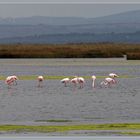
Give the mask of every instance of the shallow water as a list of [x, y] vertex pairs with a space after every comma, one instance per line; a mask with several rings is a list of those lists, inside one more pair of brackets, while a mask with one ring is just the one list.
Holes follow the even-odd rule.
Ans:
[[95, 84], [96, 88], [92, 90], [91, 83], [91, 79], [87, 79], [85, 87], [82, 89], [75, 88], [71, 85], [64, 87], [62, 83], [58, 80], [45, 80], [43, 88], [38, 88], [36, 79], [34, 80], [19, 80], [17, 85], [8, 89], [3, 80], [0, 81], [0, 123], [11, 122], [15, 123], [18, 122], [41, 122], [52, 119], [56, 120], [61, 119], [67, 120], [71, 120], [74, 122], [88, 123], [121, 122], [140, 122], [140, 61], [129, 61], [118, 59], [46, 59], [33, 59], [14, 59], [10, 60], [6, 59], [2, 59], [0, 62], [0, 75], [6, 76], [11, 75], [15, 75], [19, 76], [24, 75], [40, 75], [57, 76], [55, 75], [68, 76], [76, 75], [83, 76], [92, 76], [90, 75], [105, 76], [111, 72], [115, 72], [119, 75], [123, 75], [132, 76], [132, 78], [118, 78], [118, 84], [110, 88], [100, 88], [99, 83], [104, 79], [97, 79]]

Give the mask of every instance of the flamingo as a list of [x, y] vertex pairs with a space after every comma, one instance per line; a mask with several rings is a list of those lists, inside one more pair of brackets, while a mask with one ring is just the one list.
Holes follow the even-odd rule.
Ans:
[[14, 86], [14, 82], [16, 86], [17, 84], [18, 77], [14, 75], [12, 76], [8, 76], [5, 81], [6, 84], [10, 86], [11, 86], [12, 83]]
[[108, 85], [109, 88], [111, 85], [111, 84], [115, 84], [115, 80], [112, 78], [108, 77], [104, 79], [105, 80], [101, 82], [101, 85], [106, 85], [104, 86]]
[[110, 73], [109, 76], [111, 78], [115, 80], [115, 83], [117, 83], [116, 79], [114, 78], [120, 77], [118, 75], [114, 73]]
[[61, 83], [64, 83], [65, 88], [70, 81], [70, 79], [69, 78], [65, 78], [61, 80]]
[[75, 88], [79, 82], [78, 79], [78, 77], [77, 76], [73, 76], [75, 77], [69, 81], [74, 84]]
[[78, 77], [78, 83], [80, 84], [80, 88], [83, 88], [85, 83], [85, 81], [83, 77]]
[[94, 75], [91, 76], [93, 82], [92, 83], [92, 87], [95, 88], [95, 84], [96, 76]]
[[44, 77], [40, 75], [39, 77], [38, 75], [38, 87], [42, 87], [42, 82], [43, 84]]
[[71, 81], [74, 85], [76, 88], [77, 84], [80, 84], [80, 88], [83, 88], [84, 86], [85, 81], [83, 77], [74, 76], [73, 80], [72, 78]]
[[14, 78], [13, 79], [14, 84], [15, 83], [16, 86], [17, 84], [18, 77], [14, 75], [10, 77]]

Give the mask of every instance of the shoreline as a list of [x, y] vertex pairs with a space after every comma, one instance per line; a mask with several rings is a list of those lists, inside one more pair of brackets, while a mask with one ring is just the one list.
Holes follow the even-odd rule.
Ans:
[[82, 66], [80, 65], [87, 66], [105, 66], [120, 65], [124, 65], [122, 66], [129, 65], [140, 65], [140, 60], [127, 60], [124, 58], [54, 58], [56, 59], [50, 58], [45, 58], [37, 59], [27, 58], [23, 59], [19, 58], [21, 59], [0, 59], [0, 65], [14, 65], [18, 66], [22, 65], [33, 66]]

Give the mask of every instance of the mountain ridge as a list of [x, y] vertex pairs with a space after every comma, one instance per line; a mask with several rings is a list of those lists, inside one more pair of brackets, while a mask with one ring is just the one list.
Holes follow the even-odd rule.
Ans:
[[[49, 37], [50, 41], [47, 41], [53, 43], [53, 40], [56, 44], [58, 42], [65, 43], [74, 41], [75, 42], [81, 42], [82, 40], [86, 42], [90, 41], [94, 42], [95, 41], [106, 41], [110, 42], [115, 41], [126, 41], [134, 43], [136, 40], [136, 42], [140, 42], [140, 38], [136, 33], [140, 31], [140, 10], [135, 10], [137, 11], [130, 11], [117, 14], [110, 15], [102, 17], [91, 18], [75, 17], [70, 18], [68, 17], [49, 17], [49, 19], [43, 16], [40, 16], [40, 20], [38, 20], [38, 16], [33, 17], [34, 19], [33, 21], [30, 17], [24, 18], [18, 18], [18, 20], [15, 20], [11, 18], [3, 20], [4, 19], [0, 18], [0, 43], [5, 42], [6, 44], [6, 41], [10, 43], [16, 42], [31, 42], [32, 41], [38, 43], [42, 42], [46, 43], [45, 39], [47, 40]], [[133, 33], [134, 34], [131, 39], [131, 37], [127, 38], [127, 37], [129, 33]], [[78, 36], [75, 36], [75, 40], [72, 35], [74, 35], [78, 34], [80, 39], [78, 39]], [[58, 34], [60, 34], [61, 41], [58, 40], [59, 38]], [[95, 34], [96, 35], [95, 39], [91, 35]], [[31, 41], [27, 38], [30, 36], [31, 37]], [[48, 38], [43, 38], [47, 34]], [[25, 19], [29, 19], [30, 20], [25, 21], [23, 20]], [[41, 38], [37, 38], [38, 36], [43, 37]], [[115, 39], [115, 37], [120, 39]], [[51, 35], [53, 35], [53, 39], [52, 37]], [[121, 37], [123, 38], [125, 39], [121, 39]], [[63, 40], [62, 38], [63, 35]], [[114, 38], [111, 37], [113, 36]]]
[[[79, 24], [97, 23], [102, 21], [103, 23], [106, 22], [106, 23], [109, 22], [110, 24], [110, 22], [114, 23], [121, 22], [127, 21], [125, 22], [132, 21], [130, 22], [139, 21], [140, 23], [140, 10], [134, 10], [136, 11], [131, 11], [123, 12], [115, 14], [113, 14], [105, 16], [96, 17], [92, 18], [80, 17], [60, 17], [42, 16], [38, 16], [24, 17], [10, 18], [12, 17], [6, 18], [0, 18], [0, 26], [1, 24], [5, 24], [9, 25], [11, 24], [22, 25], [36, 25], [40, 24], [51, 25], [74, 25], [78, 23]], [[130, 19], [131, 17], [131, 21]]]

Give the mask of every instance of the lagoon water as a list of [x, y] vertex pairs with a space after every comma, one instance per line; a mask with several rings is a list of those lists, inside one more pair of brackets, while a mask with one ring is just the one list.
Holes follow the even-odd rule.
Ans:
[[[0, 124], [14, 124], [18, 123], [27, 124], [47, 124], [51, 123], [47, 120], [69, 120], [72, 124], [89, 123], [100, 123], [123, 122], [140, 122], [140, 61], [129, 61], [122, 59], [0, 59], [0, 75], [2, 76], [15, 75], [19, 76], [26, 75], [30, 75], [67, 76], [72, 76], [76, 75], [81, 76], [92, 76], [93, 74], [97, 76], [107, 76], [109, 73], [114, 72], [121, 76], [127, 77], [125, 78], [118, 78], [118, 84], [110, 88], [100, 88], [99, 84], [104, 78], [97, 78], [95, 85], [97, 87], [93, 90], [91, 86], [92, 82], [91, 79], [87, 79], [85, 87], [83, 89], [73, 88], [72, 84], [65, 88], [59, 79], [51, 80], [45, 79], [43, 88], [37, 88], [37, 79], [31, 80], [19, 80], [18, 85], [12, 87], [8, 89], [3, 80], [0, 81]], [[55, 121], [54, 124], [58, 124]]]

